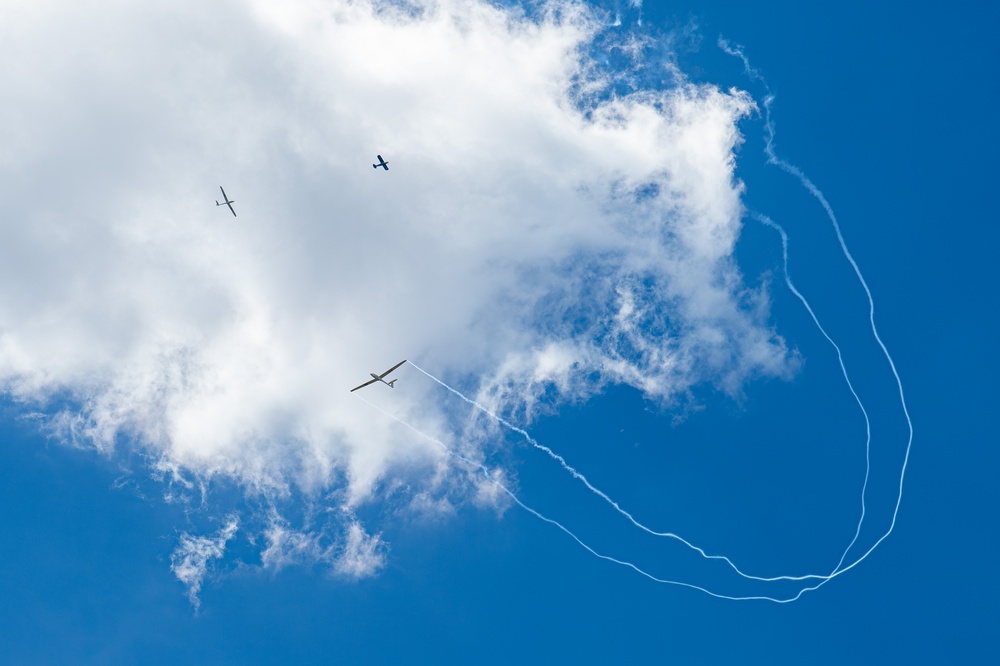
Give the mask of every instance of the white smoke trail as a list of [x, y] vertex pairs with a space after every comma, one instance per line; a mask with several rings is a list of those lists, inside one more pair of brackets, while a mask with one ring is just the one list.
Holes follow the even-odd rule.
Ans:
[[[563, 469], [586, 486], [593, 493], [602, 499], [639, 529], [653, 536], [673, 539], [680, 542], [697, 553], [705, 559], [723, 561], [737, 574], [747, 580], [762, 582], [818, 580], [825, 582], [840, 574], [839, 567], [854, 544], [860, 531], [860, 521], [854, 537], [841, 556], [837, 566], [828, 574], [779, 575], [775, 576], [758, 576], [744, 572], [728, 556], [711, 554], [677, 534], [672, 532], [658, 531], [643, 524], [604, 492], [592, 485], [584, 475], [568, 463], [564, 458], [536, 440], [525, 430], [516, 426], [487, 408], [426, 371], [410, 360], [409, 364], [429, 378], [510, 430], [519, 434], [533, 447], [544, 452], [559, 463]], [[855, 397], [861, 406], [861, 401], [854, 393]], [[847, 376], [842, 362], [841, 366]], [[826, 335], [821, 326], [820, 330]], [[862, 510], [862, 521], [864, 515]], [[772, 222], [773, 226], [778, 227]]]
[[[482, 471], [485, 478], [512, 499], [517, 505], [537, 518], [560, 529], [595, 557], [631, 569], [637, 573], [657, 583], [677, 586], [699, 591], [719, 599], [735, 601], [768, 601], [780, 604], [790, 603], [797, 600], [807, 591], [815, 590], [828, 580], [825, 579], [815, 586], [802, 588], [792, 597], [783, 598], [760, 595], [735, 596], [722, 594], [692, 583], [657, 577], [631, 562], [600, 553], [581, 539], [561, 523], [546, 516], [523, 502], [493, 474], [487, 466], [469, 459], [449, 447], [438, 439], [426, 433], [404, 420], [369, 401], [359, 394], [354, 394], [361, 400], [376, 410], [437, 445], [448, 455]], [[430, 378], [461, 396], [461, 394], [422, 370], [410, 361], [412, 365]], [[513, 426], [499, 418], [495, 417], [509, 427], [528, 436], [524, 431]]]
[[791, 292], [797, 297], [806, 309], [817, 327], [829, 343], [834, 347], [842, 373], [850, 391], [854, 397], [864, 416], [866, 431], [865, 455], [866, 467], [861, 496], [861, 512], [854, 536], [842, 554], [830, 577], [838, 575], [845, 559], [859, 537], [866, 514], [866, 496], [871, 470], [870, 452], [871, 448], [871, 426], [868, 414], [849, 377], [840, 348], [827, 333], [807, 300], [798, 290], [791, 279], [788, 263], [788, 235], [782, 227], [766, 216], [755, 212], [751, 212], [751, 217], [759, 222], [776, 230], [780, 235], [782, 243], [783, 263], [783, 270], [786, 284]]

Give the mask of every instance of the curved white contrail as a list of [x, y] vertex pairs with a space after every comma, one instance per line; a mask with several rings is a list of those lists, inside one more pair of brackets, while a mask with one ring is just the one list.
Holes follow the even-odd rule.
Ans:
[[[536, 440], [525, 430], [514, 425], [476, 401], [421, 368], [411, 360], [409, 365], [505, 427], [519, 434], [533, 447], [544, 452], [559, 463], [562, 468], [582, 483], [592, 492], [610, 505], [636, 527], [653, 536], [674, 539], [695, 551], [705, 559], [725, 562], [738, 575], [748, 580], [764, 582], [818, 580], [825, 582], [839, 574], [837, 569], [843, 561], [854, 542], [847, 547], [838, 564], [830, 574], [818, 574], [763, 576], [749, 574], [740, 569], [728, 556], [711, 554], [676, 533], [652, 529], [638, 520], [603, 491], [596, 487], [580, 472], [572, 466], [560, 455]], [[595, 553], [599, 557], [624, 564], [659, 582], [681, 583], [659, 579], [629, 564]], [[556, 525], [565, 531], [587, 549], [593, 551], [577, 537], [556, 521], [540, 516], [545, 520]], [[709, 593], [724, 598], [743, 599], [745, 597], [730, 597]], [[769, 597], [759, 597], [763, 599], [777, 600]], [[510, 493], [506, 488], [502, 488], [506, 492]], [[529, 511], [536, 513], [526, 506]]]
[[556, 527], [565, 533], [591, 554], [598, 558], [630, 569], [654, 582], [682, 587], [702, 592], [716, 598], [735, 601], [768, 601], [783, 604], [795, 601], [808, 591], [816, 589], [825, 582], [825, 580], [816, 586], [804, 588], [792, 597], [783, 598], [760, 595], [735, 596], [722, 594], [692, 583], [657, 577], [631, 562], [600, 553], [581, 539], [569, 529], [559, 522], [546, 516], [523, 502], [508, 488], [490, 473], [489, 468], [458, 453], [436, 438], [422, 431], [401, 418], [372, 403], [359, 394], [354, 394], [361, 400], [384, 415], [403, 425], [415, 433], [436, 444], [444, 450], [446, 454], [482, 472], [487, 480], [501, 490], [523, 509], [543, 521]]

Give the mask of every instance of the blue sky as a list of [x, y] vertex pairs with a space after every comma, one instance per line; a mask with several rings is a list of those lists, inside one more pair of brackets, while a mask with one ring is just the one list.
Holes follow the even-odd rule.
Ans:
[[[996, 95], [995, 10], [860, 5], [620, 4], [621, 26], [600, 30], [570, 11], [541, 31], [510, 31], [472, 3], [448, 4], [467, 30], [334, 8], [322, 18], [299, 4], [228, 3], [209, 10], [169, 3], [97, 13], [54, 4], [12, 8], [0, 41], [0, 79], [16, 102], [3, 111], [0, 327], [4, 532], [0, 656], [11, 663], [532, 662], [779, 662], [971, 661], [995, 655], [996, 585], [989, 569], [998, 456], [988, 429], [996, 364], [989, 303], [997, 218], [988, 205], [998, 134], [989, 111]], [[775, 151], [823, 190], [875, 300], [875, 321], [900, 375], [915, 433], [898, 520], [892, 534], [859, 565], [792, 603], [720, 600], [595, 558], [567, 535], [510, 502], [498, 484], [596, 549], [660, 577], [730, 596], [795, 596], [794, 583], [752, 584], [672, 541], [643, 534], [521, 436], [497, 425], [408, 365], [394, 391], [373, 385], [359, 402], [346, 388], [404, 357], [526, 429], [645, 525], [673, 532], [762, 576], [831, 572], [855, 532], [865, 471], [865, 423], [827, 342], [784, 282], [779, 236], [750, 215], [764, 214], [787, 229], [791, 277], [838, 346], [871, 422], [871, 473], [854, 560], [884, 534], [892, 517], [907, 431], [894, 378], [870, 331], [867, 300], [822, 208], [796, 178], [766, 160], [764, 100], [770, 89]], [[377, 410], [406, 421], [491, 471], [465, 465]], [[766, 85], [715, 44], [719, 36], [741, 46]], [[212, 206], [219, 180], [236, 202], [236, 221]], [[591, 96], [560, 98], [568, 82], [592, 85]], [[388, 174], [366, 171], [378, 151], [391, 163]], [[599, 110], [585, 124], [567, 100]], [[671, 96], [680, 80], [700, 94]]]

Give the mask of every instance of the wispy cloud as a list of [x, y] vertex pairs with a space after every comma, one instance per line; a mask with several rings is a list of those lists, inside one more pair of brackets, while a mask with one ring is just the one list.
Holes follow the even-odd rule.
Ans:
[[369, 536], [359, 522], [353, 522], [348, 527], [345, 541], [336, 560], [335, 571], [343, 575], [353, 578], [358, 579], [372, 576], [384, 566], [386, 546], [379, 534]]
[[291, 528], [285, 519], [280, 516], [272, 514], [270, 523], [263, 534], [267, 545], [261, 554], [261, 562], [264, 567], [279, 570], [290, 565], [317, 562], [332, 563], [334, 558], [333, 548], [322, 544], [321, 535]]
[[196, 610], [200, 607], [200, 591], [212, 561], [223, 558], [226, 545], [235, 535], [238, 529], [238, 518], [232, 517], [213, 537], [193, 536], [187, 533], [182, 534], [178, 545], [171, 555], [171, 570], [180, 582], [185, 585], [189, 599]]

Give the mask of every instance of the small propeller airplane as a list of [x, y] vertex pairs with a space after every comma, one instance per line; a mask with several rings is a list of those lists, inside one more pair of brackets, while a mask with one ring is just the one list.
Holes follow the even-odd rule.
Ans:
[[220, 191], [221, 189], [224, 199], [225, 200], [221, 203], [216, 200], [216, 205], [218, 206], [227, 205], [235, 217], [237, 217], [232, 205], [236, 201], [229, 200], [223, 188], [220, 185]]
[[388, 171], [388, 163], [383, 159], [381, 155], [377, 155], [379, 162], [378, 164], [372, 164], [373, 168], [376, 169], [381, 166], [384, 170]]
[[398, 380], [396, 379], [386, 382], [385, 377], [402, 365], [407, 362], [405, 358], [404, 360], [391, 367], [380, 375], [375, 373], [369, 373], [372, 379], [361, 384], [350, 391], [353, 392], [376, 382], [381, 382], [387, 385], [391, 388], [394, 388], [394, 383]]

